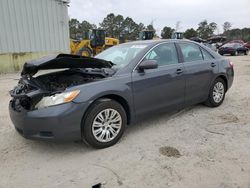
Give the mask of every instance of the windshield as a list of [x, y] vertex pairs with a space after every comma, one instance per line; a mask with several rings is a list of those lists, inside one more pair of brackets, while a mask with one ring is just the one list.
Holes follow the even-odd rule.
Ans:
[[121, 45], [112, 47], [95, 56], [97, 58], [102, 59], [108, 61], [110, 61], [115, 64], [113, 67], [113, 68], [117, 68], [119, 69], [126, 66], [128, 64], [129, 64], [132, 59], [136, 57], [137, 54], [147, 47], [147, 45], [143, 44], [124, 44], [126, 45]]

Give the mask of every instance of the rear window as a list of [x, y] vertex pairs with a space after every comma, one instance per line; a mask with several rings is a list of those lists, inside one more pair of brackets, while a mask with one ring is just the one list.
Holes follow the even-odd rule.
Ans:
[[204, 60], [209, 60], [214, 59], [212, 55], [202, 48], [201, 49], [203, 56]]
[[203, 57], [200, 49], [198, 45], [191, 43], [179, 43], [180, 48], [183, 55], [184, 61], [185, 62], [189, 62], [203, 60]]

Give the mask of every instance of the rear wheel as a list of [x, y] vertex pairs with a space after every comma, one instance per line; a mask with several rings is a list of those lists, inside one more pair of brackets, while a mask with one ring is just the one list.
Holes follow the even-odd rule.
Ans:
[[244, 54], [244, 55], [248, 55], [248, 52], [250, 51], [246, 50]]
[[238, 51], [235, 51], [234, 56], [238, 56], [239, 55]]
[[109, 99], [102, 99], [95, 102], [90, 108], [87, 112], [82, 127], [82, 134], [83, 138], [87, 143], [93, 147], [98, 148], [104, 148], [109, 147], [117, 143], [122, 136], [124, 131], [127, 124], [127, 118], [126, 113], [122, 106], [117, 102], [113, 100]]
[[90, 57], [92, 56], [92, 52], [89, 48], [85, 47], [82, 47], [82, 48], [78, 50], [77, 55], [83, 56]]
[[204, 103], [208, 106], [211, 107], [215, 107], [219, 106], [223, 103], [225, 95], [226, 89], [226, 85], [224, 80], [220, 78], [217, 78], [213, 83], [210, 89], [208, 98], [206, 102]]

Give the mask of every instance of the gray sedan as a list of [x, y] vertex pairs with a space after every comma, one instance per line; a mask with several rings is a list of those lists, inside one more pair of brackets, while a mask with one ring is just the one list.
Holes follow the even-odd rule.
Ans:
[[[106, 50], [93, 58], [63, 54], [46, 57], [25, 63], [18, 84], [10, 93], [12, 97], [9, 105], [10, 117], [17, 131], [26, 138], [44, 140], [77, 140], [82, 139], [95, 148], [104, 148], [114, 145], [121, 137], [127, 125], [132, 124], [160, 111], [169, 111], [178, 110], [199, 103], [203, 103], [211, 107], [216, 107], [222, 104], [225, 94], [232, 85], [234, 73], [233, 63], [203, 45], [186, 40], [151, 40], [149, 41], [139, 41], [122, 44]], [[40, 70], [51, 70], [42, 75]], [[36, 76], [39, 71], [40, 75]]]

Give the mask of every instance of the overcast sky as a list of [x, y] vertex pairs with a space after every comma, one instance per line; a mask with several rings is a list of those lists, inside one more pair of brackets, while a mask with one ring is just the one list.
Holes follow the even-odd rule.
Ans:
[[101, 22], [106, 15], [111, 13], [124, 15], [124, 18], [128, 16], [138, 23], [141, 22], [147, 25], [153, 22], [158, 34], [164, 26], [169, 26], [175, 29], [176, 22], [180, 21], [180, 31], [184, 31], [188, 28], [192, 27], [197, 28], [198, 23], [206, 18], [210, 22], [216, 22], [220, 27], [218, 32], [222, 32], [222, 28], [221, 26], [226, 20], [232, 23], [233, 28], [240, 27], [238, 28], [250, 27], [250, 0], [71, 0], [69, 10], [69, 14], [70, 18], [76, 18], [80, 21], [86, 20], [97, 25]]

